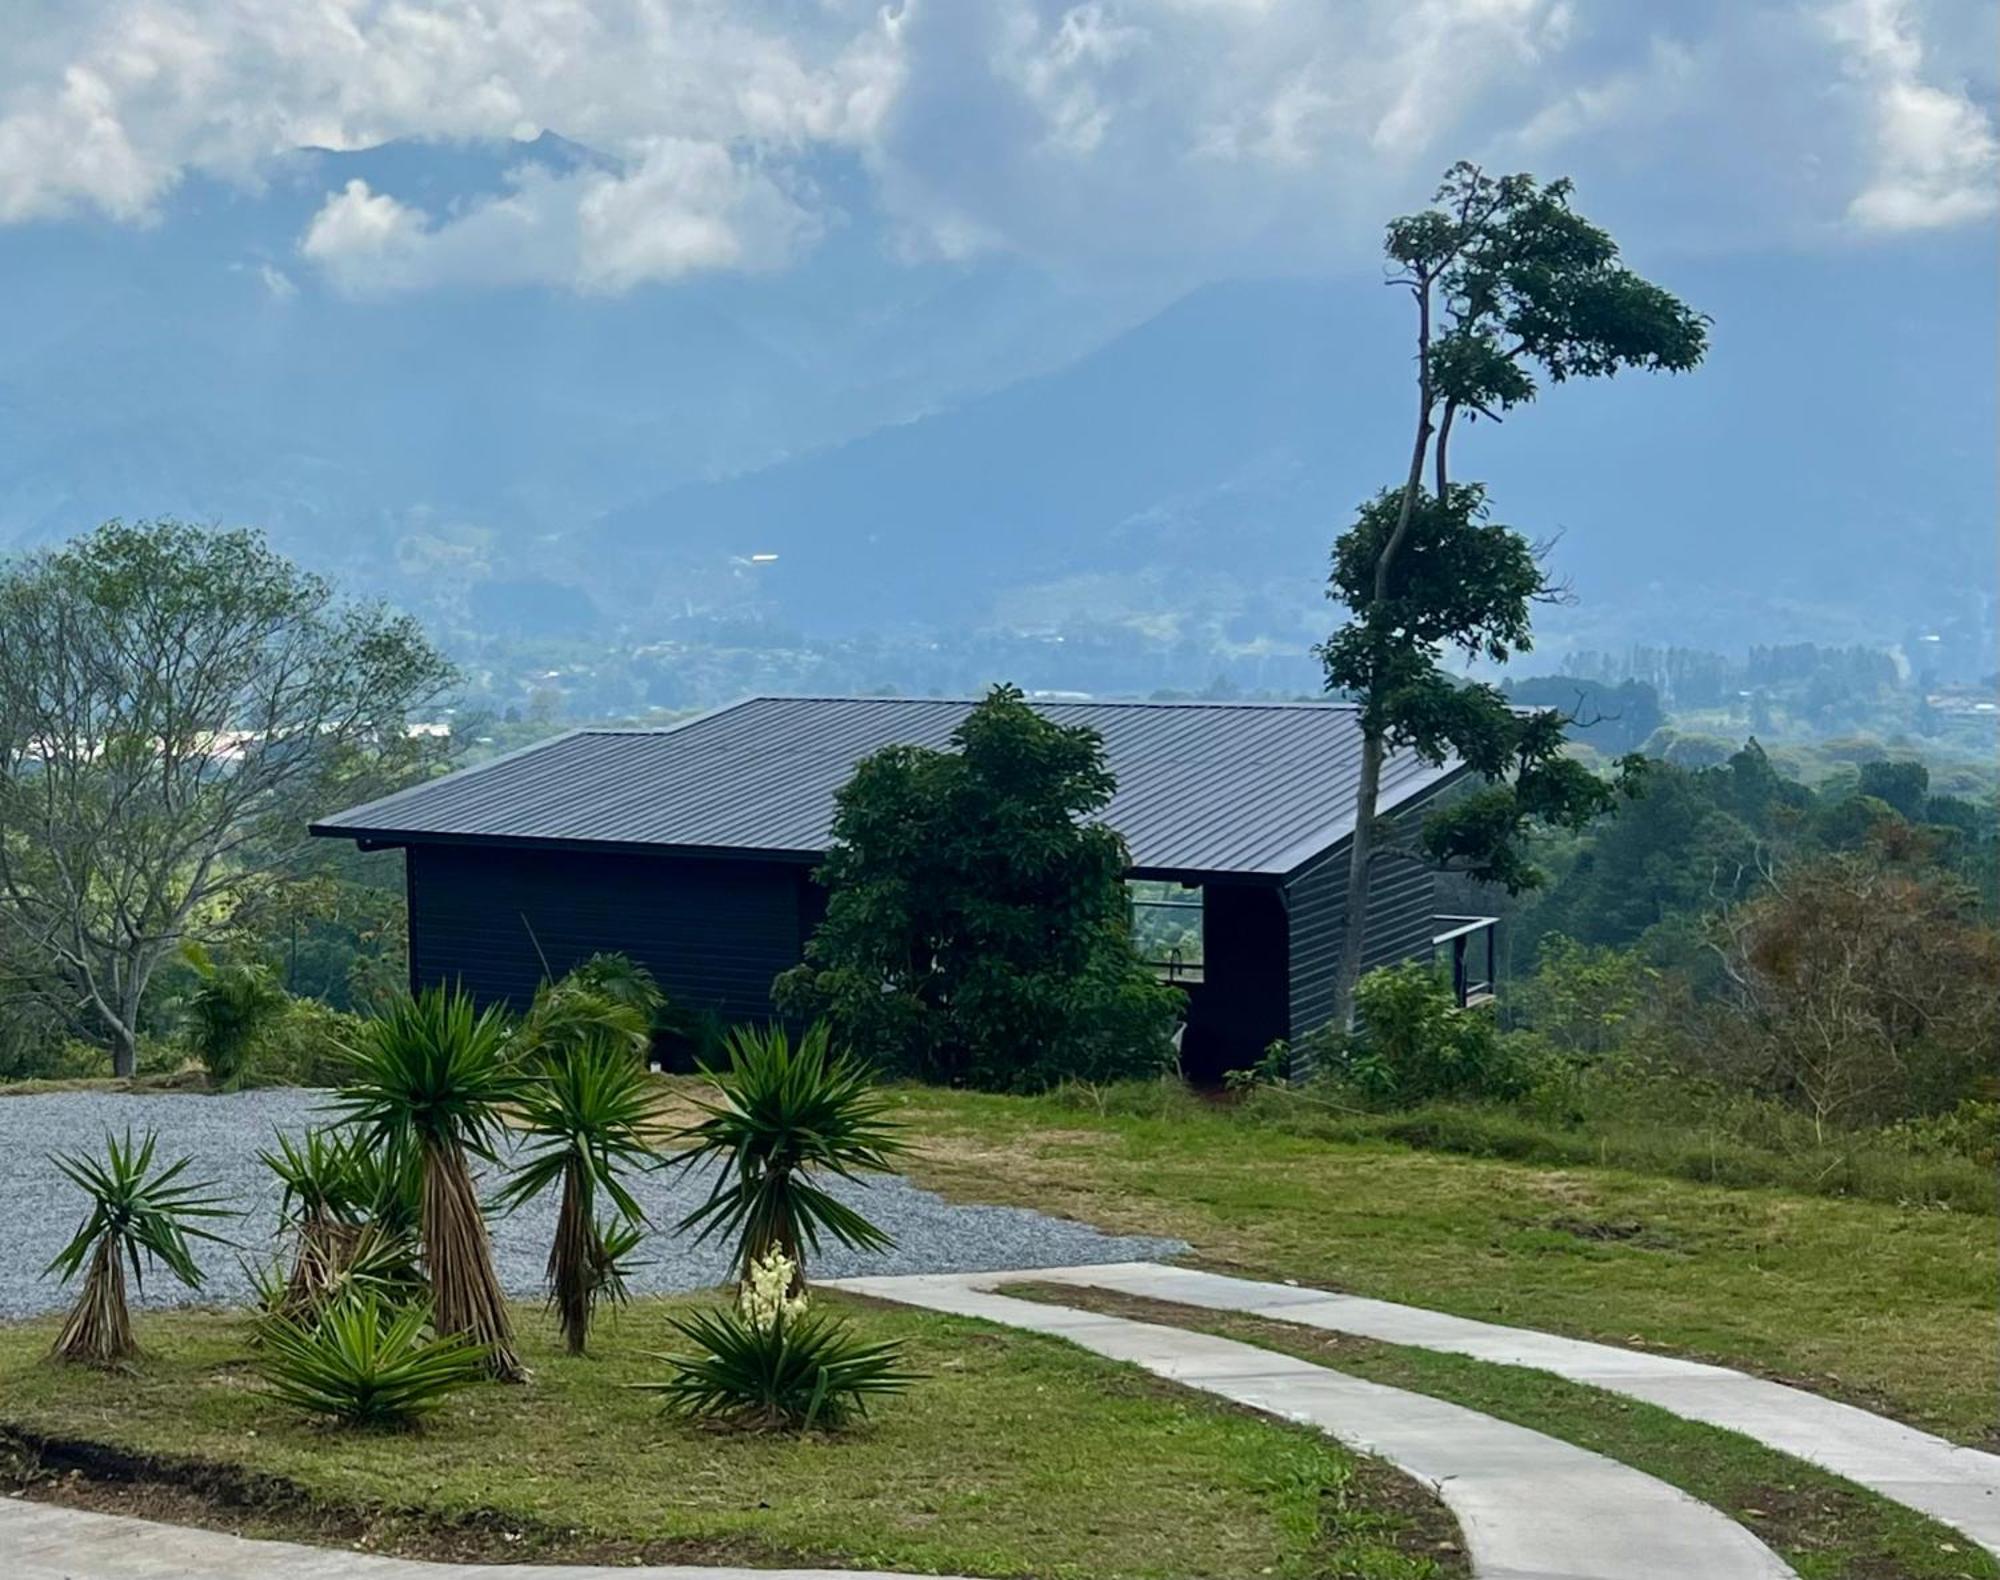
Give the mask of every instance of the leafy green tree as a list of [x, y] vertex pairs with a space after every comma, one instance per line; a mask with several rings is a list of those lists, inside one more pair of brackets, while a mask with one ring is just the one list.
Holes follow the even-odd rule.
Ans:
[[1859, 772], [1858, 789], [1860, 794], [1873, 797], [1885, 803], [1904, 819], [1914, 822], [1924, 819], [1929, 793], [1930, 772], [1922, 762], [1913, 760], [1881, 760], [1862, 764]]
[[440, 1332], [462, 1334], [485, 1348], [489, 1370], [503, 1380], [525, 1380], [527, 1373], [514, 1350], [511, 1323], [493, 1259], [490, 1238], [471, 1177], [468, 1157], [495, 1164], [506, 1111], [521, 1100], [527, 1085], [509, 1054], [507, 1028], [498, 1008], [478, 1010], [468, 994], [435, 987], [389, 1008], [365, 1025], [363, 1038], [352, 1051], [353, 1075], [340, 1091], [340, 1106], [369, 1146], [389, 1153], [412, 1147], [421, 1161], [420, 1226], [435, 1321]]
[[1115, 785], [1095, 731], [1055, 724], [1028, 705], [1018, 688], [994, 689], [954, 730], [949, 751], [895, 745], [864, 761], [839, 796], [832, 846], [817, 876], [830, 892], [826, 917], [807, 947], [805, 963], [779, 977], [774, 991], [781, 1010], [803, 1018], [828, 1017], [841, 1040], [880, 1063], [932, 1080], [1003, 1090], [1040, 1087], [1066, 1077], [1104, 1079], [1155, 1072], [1167, 1062], [1181, 995], [1158, 982], [1133, 951], [1124, 841], [1094, 816], [1109, 802]]
[[88, 1195], [92, 1210], [46, 1270], [67, 1281], [83, 1269], [85, 1280], [55, 1342], [54, 1353], [60, 1359], [106, 1365], [122, 1362], [137, 1352], [130, 1321], [125, 1272], [129, 1264], [134, 1282], [141, 1281], [146, 1263], [157, 1262], [188, 1288], [199, 1289], [203, 1279], [192, 1253], [192, 1241], [222, 1242], [220, 1236], [201, 1226], [206, 1221], [235, 1215], [206, 1194], [207, 1184], [183, 1180], [192, 1158], [156, 1167], [157, 1135], [150, 1131], [136, 1144], [128, 1128], [123, 1140], [107, 1135], [104, 1161], [82, 1154], [55, 1157], [56, 1168]]
[[1523, 850], [1524, 836], [1535, 823], [1577, 827], [1610, 807], [1614, 791], [1563, 753], [1565, 716], [1549, 710], [1517, 714], [1497, 686], [1460, 681], [1444, 667], [1449, 652], [1500, 663], [1531, 645], [1531, 604], [1554, 595], [1531, 542], [1489, 519], [1484, 490], [1449, 478], [1449, 446], [1458, 420], [1493, 419], [1535, 399], [1538, 375], [1556, 383], [1638, 369], [1679, 371], [1695, 367], [1706, 350], [1706, 320], [1623, 265], [1610, 235], [1572, 211], [1568, 181], [1540, 184], [1526, 174], [1494, 178], [1464, 163], [1448, 172], [1434, 208], [1390, 222], [1385, 251], [1416, 308], [1417, 415], [1408, 471], [1399, 483], [1368, 501], [1336, 546], [1330, 590], [1351, 617], [1321, 648], [1328, 686], [1357, 699], [1362, 736], [1343, 941], [1335, 982], [1336, 1020], [1350, 1025], [1365, 947], [1366, 900], [1372, 866], [1383, 849], [1377, 813], [1382, 769], [1389, 752], [1406, 748], [1435, 763], [1457, 755], [1485, 782], [1428, 821], [1417, 856], [1520, 891], [1541, 878]]
[[315, 811], [384, 789], [420, 768], [427, 744], [406, 734], [406, 719], [439, 698], [453, 672], [410, 618], [339, 600], [330, 585], [271, 551], [256, 532], [209, 530], [165, 521], [107, 525], [69, 545], [0, 567], [0, 955], [29, 973], [39, 993], [85, 1034], [108, 1042], [117, 1074], [134, 1073], [142, 1007], [156, 969], [188, 939], [222, 926], [233, 906], [296, 855]]

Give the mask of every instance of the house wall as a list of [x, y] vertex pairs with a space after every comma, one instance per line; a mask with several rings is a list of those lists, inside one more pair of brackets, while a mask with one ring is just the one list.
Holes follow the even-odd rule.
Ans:
[[[1295, 1042], [1323, 1026], [1333, 1015], [1335, 977], [1344, 936], [1348, 846], [1344, 841], [1294, 874], [1285, 887], [1289, 916], [1290, 987], [1287, 1035]], [[1376, 861], [1371, 877], [1363, 955], [1363, 972], [1406, 959], [1431, 959], [1437, 909], [1435, 874], [1412, 861], [1384, 859]], [[1402, 810], [1392, 822], [1411, 831], [1424, 815], [1420, 806]]]
[[1288, 1036], [1286, 920], [1283, 897], [1273, 884], [1231, 884], [1212, 879], [1204, 886], [1204, 982], [1187, 986], [1188, 1018], [1182, 1041], [1181, 1066], [1188, 1079], [1204, 1085], [1219, 1084], [1226, 1071], [1250, 1067], [1272, 1041]]
[[622, 951], [647, 967], [676, 1004], [690, 1010], [711, 1010], [728, 1021], [768, 1018], [771, 978], [797, 961], [818, 904], [803, 866], [765, 861], [736, 861], [518, 850], [499, 847], [413, 846], [405, 851], [410, 894], [412, 985], [460, 982], [479, 999], [524, 1006], [545, 974], [559, 975], [597, 951]]

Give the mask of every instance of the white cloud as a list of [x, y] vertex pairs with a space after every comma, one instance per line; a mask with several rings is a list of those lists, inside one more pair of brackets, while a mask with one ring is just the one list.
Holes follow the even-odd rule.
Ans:
[[[1594, 209], [1654, 236], [1721, 247], [1828, 238], [1842, 228], [1917, 229], [1982, 221], [1994, 208], [1992, 10], [1940, 0], [1684, 0], [1673, 7], [1568, 0], [607, 0], [10, 0], [9, 51], [0, 52], [0, 223], [91, 213], [144, 223], [190, 173], [254, 184], [280, 155], [305, 144], [352, 149], [395, 138], [507, 139], [552, 129], [609, 155], [606, 170], [525, 170], [498, 196], [456, 205], [394, 189], [334, 193], [301, 239], [303, 254], [344, 289], [373, 292], [448, 283], [541, 281], [606, 292], [704, 270], [780, 267], [852, 205], [879, 205], [906, 255], [958, 257], [997, 248], [1086, 269], [1102, 262], [1195, 274], [1315, 265], [1372, 251], [1382, 215], [1421, 199], [1440, 169], [1459, 155], [1575, 173]], [[863, 183], [821, 180], [828, 157]]]
[[1827, 25], [1850, 53], [1854, 72], [1868, 85], [1874, 126], [1872, 167], [1867, 185], [1851, 200], [1848, 217], [1864, 228], [1893, 231], [1934, 229], [1978, 219], [2000, 210], [2000, 146], [1990, 114], [1974, 103], [1963, 88], [1929, 81], [1925, 46], [1908, 5], [1901, 0], [1849, 0], [1830, 11]]
[[509, 191], [438, 218], [354, 179], [326, 199], [306, 230], [299, 251], [348, 293], [367, 295], [453, 284], [492, 285], [543, 284], [612, 292], [707, 270], [777, 268], [813, 235], [814, 220], [771, 176], [718, 145], [671, 138], [654, 141], [629, 168], [558, 173], [530, 163], [511, 173]]

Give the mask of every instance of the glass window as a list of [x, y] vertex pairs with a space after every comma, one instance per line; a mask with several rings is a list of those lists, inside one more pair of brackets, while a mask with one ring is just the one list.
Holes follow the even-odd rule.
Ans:
[[1134, 946], [1140, 956], [1168, 981], [1201, 982], [1204, 977], [1203, 889], [1166, 881], [1128, 879], [1132, 908]]

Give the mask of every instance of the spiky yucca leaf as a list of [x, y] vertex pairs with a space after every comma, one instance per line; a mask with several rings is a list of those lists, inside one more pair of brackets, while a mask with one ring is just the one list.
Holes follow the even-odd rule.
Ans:
[[871, 1400], [904, 1392], [920, 1377], [904, 1368], [904, 1346], [898, 1341], [868, 1341], [857, 1337], [849, 1323], [819, 1310], [760, 1324], [736, 1310], [720, 1310], [671, 1319], [673, 1327], [697, 1347], [696, 1353], [659, 1356], [671, 1370], [665, 1380], [633, 1386], [662, 1396], [670, 1410], [687, 1416], [728, 1421], [745, 1426], [807, 1430], [817, 1426], [832, 1428], [866, 1412]]
[[191, 1241], [227, 1242], [201, 1222], [236, 1215], [205, 1193], [210, 1183], [183, 1180], [190, 1156], [156, 1168], [157, 1134], [151, 1131], [135, 1144], [129, 1126], [122, 1140], [107, 1133], [104, 1160], [81, 1154], [53, 1156], [57, 1169], [89, 1196], [92, 1208], [71, 1239], [44, 1269], [66, 1282], [88, 1264], [85, 1282], [58, 1338], [54, 1352], [65, 1358], [101, 1363], [123, 1360], [135, 1351], [126, 1296], [126, 1265], [135, 1283], [142, 1281], [146, 1264], [156, 1262], [189, 1288], [199, 1288], [203, 1277], [194, 1260]]
[[708, 1073], [716, 1096], [694, 1100], [704, 1118], [680, 1130], [674, 1162], [685, 1169], [719, 1161], [723, 1166], [707, 1199], [681, 1222], [681, 1229], [698, 1229], [698, 1241], [723, 1233], [738, 1238], [732, 1267], [739, 1277], [775, 1245], [802, 1271], [806, 1249], [819, 1250], [823, 1233], [849, 1248], [881, 1251], [894, 1243], [889, 1235], [812, 1181], [814, 1172], [852, 1179], [863, 1173], [888, 1171], [903, 1146], [899, 1124], [890, 1117], [893, 1101], [874, 1088], [866, 1066], [831, 1049], [827, 1027], [819, 1022], [795, 1043], [782, 1026], [734, 1028], [727, 1039], [728, 1068]]
[[[495, 1201], [498, 1210], [511, 1211], [549, 1190], [561, 1189], [556, 1232], [546, 1267], [550, 1301], [558, 1312], [570, 1353], [583, 1353], [594, 1307], [600, 1296], [623, 1298], [623, 1262], [637, 1244], [647, 1217], [621, 1176], [657, 1162], [647, 1134], [654, 1112], [653, 1089], [627, 1046], [601, 1032], [579, 1046], [538, 1061], [536, 1078], [523, 1094], [513, 1122], [525, 1141], [525, 1157]], [[606, 1197], [613, 1211], [609, 1225], [598, 1222], [597, 1202]]]
[[261, 1324], [259, 1369], [278, 1398], [300, 1410], [356, 1426], [405, 1427], [443, 1403], [454, 1390], [483, 1378], [488, 1368], [482, 1346], [460, 1336], [430, 1334], [428, 1306], [391, 1307], [373, 1293], [351, 1295], [327, 1307], [313, 1323], [275, 1316]]
[[369, 1146], [415, 1148], [421, 1165], [420, 1227], [436, 1325], [444, 1333], [462, 1334], [483, 1348], [494, 1376], [524, 1381], [527, 1374], [513, 1348], [511, 1325], [466, 1154], [495, 1162], [507, 1106], [521, 1099], [529, 1083], [509, 1059], [507, 1025], [497, 1007], [479, 1011], [464, 991], [434, 988], [394, 1006], [369, 1024], [353, 1053], [354, 1076], [340, 1091], [338, 1104]]

